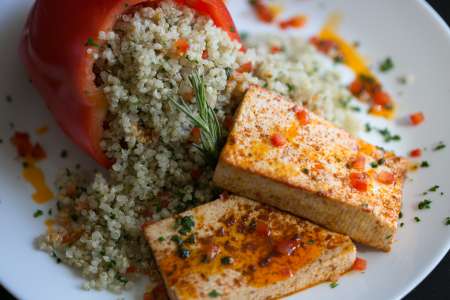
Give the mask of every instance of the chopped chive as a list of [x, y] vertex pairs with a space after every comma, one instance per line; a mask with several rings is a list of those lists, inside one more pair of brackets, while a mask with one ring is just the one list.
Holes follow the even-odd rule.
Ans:
[[43, 215], [43, 211], [39, 209], [35, 211], [33, 215], [34, 218], [37, 218]]
[[426, 199], [422, 201], [418, 204], [418, 209], [422, 210], [423, 209], [429, 209], [432, 207], [430, 206], [431, 204], [433, 202], [427, 199]]
[[433, 149], [433, 151], [438, 151], [443, 149], [447, 147], [446, 146], [443, 142], [439, 142]]
[[387, 57], [379, 66], [379, 70], [382, 72], [387, 72], [394, 68], [394, 64], [391, 58], [389, 57]]

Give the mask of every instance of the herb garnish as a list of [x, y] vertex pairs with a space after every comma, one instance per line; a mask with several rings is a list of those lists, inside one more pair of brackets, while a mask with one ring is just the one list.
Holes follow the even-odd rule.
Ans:
[[195, 127], [200, 128], [201, 132], [201, 143], [194, 146], [203, 154], [205, 158], [211, 165], [215, 165], [219, 156], [224, 141], [224, 137], [221, 125], [214, 110], [208, 103], [206, 97], [206, 88], [203, 77], [195, 73], [189, 77], [190, 82], [194, 91], [198, 111], [198, 115], [195, 114], [193, 110], [189, 107], [187, 103], [181, 100], [169, 99], [174, 104], [176, 108], [185, 113]]
[[438, 151], [443, 149], [447, 147], [446, 146], [442, 141], [438, 143], [433, 149], [433, 151]]
[[414, 219], [417, 223], [421, 221], [421, 219], [420, 218], [416, 216], [415, 218], [414, 216]]
[[208, 293], [208, 296], [211, 298], [216, 298], [222, 295], [217, 291], [215, 289], [213, 290], [212, 291]]
[[159, 242], [162, 242], [166, 239], [162, 236], [160, 236], [158, 239]]
[[447, 226], [450, 225], [450, 217], [448, 217], [445, 219], [445, 223]]
[[430, 165], [428, 161], [422, 161], [420, 165], [421, 168], [428, 168]]
[[337, 282], [334, 282], [330, 283], [330, 288], [336, 288], [339, 284]]
[[431, 204], [433, 202], [427, 199], [426, 199], [422, 201], [418, 204], [418, 209], [422, 210], [423, 209], [429, 209], [432, 207], [430, 206]]
[[402, 221], [400, 224], [400, 227], [403, 227], [404, 225], [404, 223]]
[[229, 256], [224, 256], [226, 257], [222, 257], [221, 260], [221, 264], [224, 265], [229, 265], [233, 263], [233, 259]]
[[33, 215], [34, 218], [37, 218], [43, 215], [43, 211], [39, 209], [35, 211]]
[[379, 68], [380, 71], [383, 72], [387, 72], [394, 68], [394, 64], [391, 58], [389, 57], [387, 57], [384, 61], [380, 63]]
[[99, 48], [99, 46], [94, 40], [92, 37], [89, 37], [86, 42], [85, 45], [85, 46], [89, 46]]
[[387, 143], [391, 141], [400, 141], [401, 139], [401, 137], [397, 134], [392, 134], [388, 128], [383, 128], [385, 129], [378, 129], [378, 133], [383, 137], [385, 142]]
[[195, 225], [195, 224], [194, 220], [192, 216], [185, 216], [176, 220], [176, 227], [181, 227], [178, 231], [180, 234], [185, 235], [191, 231]]

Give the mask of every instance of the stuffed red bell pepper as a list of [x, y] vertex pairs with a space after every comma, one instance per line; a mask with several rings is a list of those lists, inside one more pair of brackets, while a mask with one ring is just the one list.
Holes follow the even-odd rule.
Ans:
[[[95, 76], [93, 72], [94, 58], [87, 53], [87, 48], [92, 45], [101, 46], [101, 42], [96, 39], [100, 31], [111, 31], [116, 20], [119, 16], [128, 12], [138, 5], [155, 5], [160, 1], [150, 0], [37, 0], [30, 13], [25, 27], [20, 47], [20, 54], [34, 85], [42, 96], [50, 110], [64, 131], [79, 145], [101, 164], [106, 167], [110, 166], [111, 162], [105, 155], [100, 147], [103, 131], [103, 124], [107, 111], [107, 101], [101, 90], [94, 84]], [[176, 0], [179, 4], [188, 6], [201, 14], [209, 16], [217, 26], [227, 32], [232, 39], [239, 40], [239, 36], [235, 28], [232, 18], [222, 0]]]

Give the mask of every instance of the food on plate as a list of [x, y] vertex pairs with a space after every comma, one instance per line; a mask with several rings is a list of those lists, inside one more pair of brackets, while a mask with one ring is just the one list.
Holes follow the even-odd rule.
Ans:
[[[92, 52], [106, 44], [107, 38], [98, 34], [111, 31], [122, 15], [133, 14], [134, 10], [147, 6], [157, 5], [160, 1], [134, 0], [102, 0], [92, 1], [88, 0], [70, 1], [38, 0], [33, 7], [27, 21], [22, 40], [20, 50], [21, 57], [27, 68], [31, 80], [41, 94], [60, 125], [69, 136], [100, 163], [105, 166], [110, 166], [112, 162], [109, 157], [105, 156], [101, 144], [103, 132], [103, 126], [108, 110], [108, 101], [97, 80], [101, 80], [95, 72], [95, 65], [96, 55]], [[210, 17], [214, 24], [228, 34], [230, 39], [239, 40], [234, 24], [222, 0], [175, 0], [179, 5], [189, 7], [200, 14]], [[184, 40], [180, 38], [179, 43]]]
[[251, 200], [235, 196], [223, 195], [220, 199], [192, 209], [145, 227], [145, 234], [149, 242], [171, 299], [209, 299], [214, 295], [223, 299], [271, 299], [287, 295], [318, 283], [329, 280], [335, 280], [343, 273], [351, 269], [356, 259], [356, 248], [347, 236], [331, 232], [309, 222]]
[[[351, 111], [342, 106], [351, 96], [342, 82], [338, 72], [309, 42], [296, 38], [255, 37], [245, 41], [246, 52], [232, 31], [220, 27], [208, 16], [178, 2], [166, 1], [133, 7], [136, 2], [108, 1], [64, 2], [39, 0], [29, 19], [22, 48], [22, 53], [33, 81], [66, 131], [94, 157], [104, 165], [112, 164], [107, 171], [93, 176], [81, 168], [63, 169], [57, 183], [56, 207], [53, 211], [51, 229], [39, 239], [39, 246], [57, 260], [78, 270], [86, 280], [84, 289], [107, 289], [118, 292], [131, 287], [134, 282], [144, 274], [152, 276], [156, 271], [150, 249], [143, 236], [141, 226], [150, 221], [157, 221], [214, 199], [221, 191], [211, 183], [213, 168], [197, 148], [203, 132], [171, 101], [183, 101], [194, 113], [198, 113], [195, 92], [190, 80], [192, 74], [197, 73], [205, 88], [205, 97], [222, 126], [224, 137], [228, 134], [227, 125], [232, 124], [233, 113], [250, 85], [257, 84], [284, 95], [294, 103], [304, 106], [340, 126], [354, 131], [355, 123]], [[80, 85], [92, 87], [96, 95], [104, 100], [98, 102], [80, 95]], [[50, 49], [39, 61], [32, 60], [26, 52], [32, 49], [42, 54], [41, 49]], [[117, 13], [113, 23], [109, 18], [110, 6]], [[105, 114], [102, 130], [98, 128], [100, 118]], [[61, 94], [55, 95], [53, 87], [60, 87]], [[61, 70], [61, 76], [54, 75], [50, 70]], [[54, 79], [55, 86], [48, 86], [49, 78]], [[121, 8], [123, 4], [129, 4], [126, 11]], [[51, 18], [43, 18], [49, 14], [57, 14]]]
[[310, 220], [334, 231], [349, 235], [354, 240], [386, 251], [390, 250], [396, 233], [398, 217], [402, 202], [402, 190], [407, 168], [406, 160], [382, 149], [366, 143], [311, 112], [306, 108], [295, 104], [276, 94], [254, 85], [248, 91], [237, 112], [234, 125], [219, 160], [214, 176], [214, 181], [218, 186], [242, 196], [261, 201]]

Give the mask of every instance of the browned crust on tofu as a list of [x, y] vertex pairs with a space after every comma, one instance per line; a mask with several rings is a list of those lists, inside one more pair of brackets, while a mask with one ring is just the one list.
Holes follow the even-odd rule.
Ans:
[[[171, 299], [210, 299], [208, 294], [214, 290], [219, 293], [221, 299], [273, 299], [287, 295], [327, 280], [334, 280], [352, 267], [356, 256], [356, 248], [348, 237], [331, 232], [302, 219], [254, 201], [236, 196], [229, 196], [190, 210], [176, 217], [164, 220], [146, 227], [145, 234], [164, 280]], [[186, 234], [180, 234], [176, 220], [191, 215], [196, 227]], [[182, 259], [179, 254], [179, 245], [170, 239], [176, 234], [184, 241], [183, 246], [190, 250], [189, 257]], [[277, 249], [287, 241], [295, 241], [295, 247], [290, 255], [279, 253]], [[192, 245], [186, 241], [194, 233], [196, 242]], [[223, 264], [223, 257], [231, 257], [232, 264]], [[215, 247], [215, 255], [211, 257], [211, 246]], [[264, 223], [268, 230], [261, 233]]]
[[[335, 231], [348, 235], [356, 241], [386, 251], [390, 250], [396, 232], [398, 216], [401, 206], [403, 184], [407, 168], [407, 161], [356, 138], [313, 113], [308, 112], [310, 123], [302, 126], [296, 116], [294, 104], [275, 94], [253, 85], [248, 91], [237, 113], [235, 124], [221, 155], [213, 179], [218, 186], [240, 195], [272, 205], [317, 223]], [[369, 179], [369, 189], [365, 192], [361, 192], [352, 187], [349, 177], [352, 172], [364, 172]], [[378, 182], [376, 175], [383, 171], [393, 174], [395, 179], [391, 185]], [[363, 171], [352, 169], [351, 163], [359, 156], [365, 157], [366, 165]], [[271, 136], [276, 133], [286, 138], [286, 144], [277, 148], [271, 144]], [[371, 168], [370, 163], [381, 159], [384, 163], [377, 168]]]

